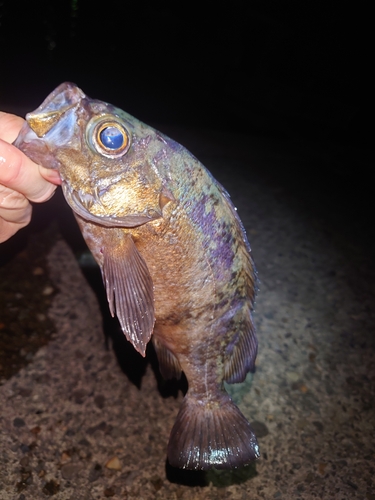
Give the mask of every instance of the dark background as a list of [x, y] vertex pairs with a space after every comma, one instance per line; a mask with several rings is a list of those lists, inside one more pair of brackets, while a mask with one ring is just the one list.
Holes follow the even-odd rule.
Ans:
[[[363, 235], [370, 233], [374, 178], [370, 98], [373, 87], [370, 12], [359, 5], [345, 5], [341, 2], [234, 1], [223, 3], [201, 3], [199, 7], [190, 2], [129, 2], [117, 0], [97, 3], [87, 0], [59, 0], [51, 1], [0, 0], [0, 109], [21, 114], [36, 108], [57, 85], [68, 80], [75, 82], [90, 96], [115, 104], [145, 122], [155, 126], [182, 142], [185, 136], [172, 130], [190, 130], [199, 139], [203, 130], [217, 132], [229, 143], [238, 136], [242, 140], [232, 142], [232, 151], [241, 146], [245, 151], [247, 138], [267, 140], [270, 148], [280, 148], [290, 156], [295, 151], [309, 156], [308, 167], [299, 161], [268, 162], [260, 173], [293, 188], [294, 195], [303, 199], [310, 195], [310, 204], [324, 198], [326, 216], [334, 215], [344, 225], [351, 219], [353, 230]], [[194, 142], [187, 137], [183, 144], [194, 151]], [[260, 168], [249, 163], [249, 169]]]
[[216, 4], [204, 11], [204, 1], [199, 8], [188, 2], [129, 2], [117, 0], [97, 4], [88, 0], [60, 0], [50, 1], [0, 0], [0, 27], [1, 57], [0, 102], [3, 108], [18, 108], [38, 105], [55, 86], [66, 80], [75, 81], [88, 95], [112, 102], [146, 120], [179, 122], [191, 125], [285, 134], [305, 134], [312, 137], [367, 144], [369, 139], [367, 108], [370, 88], [371, 47], [370, 26], [367, 30], [369, 12], [335, 2], [233, 1], [222, 5]]

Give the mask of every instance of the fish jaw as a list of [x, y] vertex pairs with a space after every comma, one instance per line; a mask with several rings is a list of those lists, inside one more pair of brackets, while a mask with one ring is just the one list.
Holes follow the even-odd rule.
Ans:
[[158, 210], [146, 209], [143, 213], [131, 214], [120, 217], [113, 215], [93, 215], [87, 207], [91, 207], [95, 205], [101, 205], [101, 201], [96, 189], [93, 194], [80, 190], [71, 189], [70, 185], [64, 180], [62, 184], [63, 193], [69, 205], [75, 213], [87, 221], [96, 223], [108, 227], [123, 227], [129, 228], [139, 226], [162, 217], [162, 212]]

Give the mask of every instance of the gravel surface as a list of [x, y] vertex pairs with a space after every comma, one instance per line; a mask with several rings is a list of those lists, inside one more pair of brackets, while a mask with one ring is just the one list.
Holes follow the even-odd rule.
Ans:
[[[21, 500], [53, 498], [57, 500], [104, 499], [312, 499], [375, 500], [375, 423], [374, 400], [375, 386], [374, 321], [374, 274], [371, 251], [361, 218], [351, 212], [340, 195], [324, 187], [324, 168], [314, 177], [314, 166], [333, 152], [297, 143], [287, 148], [278, 140], [263, 142], [249, 138], [245, 149], [239, 137], [229, 141], [207, 133], [199, 139], [187, 133], [185, 142], [214, 173], [230, 192], [248, 233], [260, 279], [255, 318], [258, 330], [259, 350], [256, 373], [244, 383], [230, 388], [234, 398], [255, 429], [259, 439], [261, 459], [252, 466], [234, 471], [201, 473], [174, 470], [166, 464], [166, 444], [182, 398], [181, 386], [164, 383], [160, 378], [152, 351], [145, 361], [123, 340], [116, 322], [109, 319], [96, 269], [87, 268], [84, 276], [66, 240], [66, 228], [56, 234], [51, 248], [46, 248], [49, 286], [53, 289], [46, 313], [53, 328], [52, 339], [28, 358], [26, 366], [2, 381], [0, 389], [0, 498]], [[293, 173], [303, 168], [311, 174], [303, 181]], [[42, 265], [31, 257], [30, 270]], [[20, 284], [18, 293], [25, 293], [25, 285]], [[31, 272], [32, 281], [40, 278]]]

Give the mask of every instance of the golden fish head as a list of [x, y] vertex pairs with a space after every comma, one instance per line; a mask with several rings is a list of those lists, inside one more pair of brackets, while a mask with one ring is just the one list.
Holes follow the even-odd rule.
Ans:
[[104, 102], [88, 98], [77, 86], [71, 83], [63, 83], [51, 93], [38, 109], [26, 116], [26, 122], [14, 144], [37, 163], [59, 171], [62, 181], [63, 192], [71, 208], [84, 219], [107, 226], [133, 227], [162, 217], [165, 204], [175, 199], [168, 186], [167, 160], [168, 152], [165, 140], [162, 135], [118, 108]]

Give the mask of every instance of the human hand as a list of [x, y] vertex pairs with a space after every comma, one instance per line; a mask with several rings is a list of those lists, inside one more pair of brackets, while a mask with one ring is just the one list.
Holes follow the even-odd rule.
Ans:
[[30, 202], [44, 202], [51, 198], [56, 188], [61, 182], [58, 172], [54, 170], [44, 168], [36, 164], [19, 150], [11, 144], [16, 138], [24, 122], [22, 118], [8, 113], [0, 112], [0, 243], [5, 241], [30, 222], [32, 209]]

